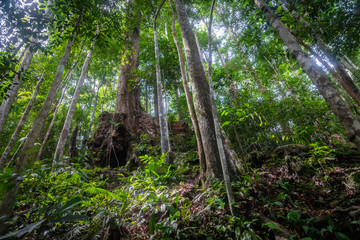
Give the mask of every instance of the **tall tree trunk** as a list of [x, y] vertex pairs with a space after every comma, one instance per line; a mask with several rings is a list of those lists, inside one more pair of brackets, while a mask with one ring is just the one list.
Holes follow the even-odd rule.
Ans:
[[76, 157], [77, 157], [78, 153], [77, 146], [77, 137], [79, 129], [78, 123], [74, 129], [72, 134], [70, 138], [68, 152], [68, 154], [71, 158], [72, 159]]
[[47, 142], [50, 136], [52, 128], [53, 128], [57, 115], [59, 109], [65, 96], [66, 90], [66, 88], [63, 89], [65, 90], [63, 90], [60, 98], [58, 103], [56, 107], [52, 118], [49, 126], [42, 143], [40, 148], [38, 152], [37, 159], [37, 161], [40, 161], [41, 156], [43, 152]]
[[[161, 141], [161, 151], [163, 154], [169, 152], [170, 150], [170, 142], [168, 133], [167, 128], [167, 117], [165, 114], [164, 104], [163, 100], [161, 82], [161, 75], [159, 53], [158, 41], [157, 28], [156, 21], [161, 9], [162, 5], [164, 4], [165, 0], [163, 0], [159, 6], [154, 14], [153, 19], [154, 40], [155, 48], [156, 73], [156, 81], [157, 91], [158, 103], [158, 107], [159, 113], [158, 111], [160, 129]], [[168, 155], [165, 162], [168, 164], [170, 163], [169, 160]]]
[[188, 84], [187, 76], [185, 70], [185, 66], [183, 57], [179, 42], [176, 35], [175, 26], [175, 13], [172, 5], [171, 0], [169, 0], [170, 8], [173, 14], [172, 25], [173, 38], [176, 45], [177, 50], [179, 58], [180, 70], [181, 68], [182, 81], [184, 89], [186, 99], [190, 117], [193, 125], [196, 139], [197, 143], [198, 152], [200, 165], [200, 174], [202, 179], [203, 179], [207, 176], [205, 176], [206, 172], [206, 160], [204, 150], [202, 143], [200, 131], [199, 126], [197, 119], [193, 102], [190, 92]]
[[258, 7], [264, 14], [273, 27], [288, 47], [291, 54], [297, 60], [299, 64], [312, 81], [336, 116], [344, 129], [350, 141], [354, 143], [360, 151], [360, 122], [355, 117], [345, 103], [340, 97], [337, 91], [332, 85], [330, 80], [326, 73], [318, 66], [315, 61], [308, 56], [302, 49], [294, 37], [286, 27], [273, 12], [271, 8], [262, 0], [254, 0]]
[[339, 74], [319, 55], [308, 45], [305, 43], [299, 38], [297, 38], [297, 41], [307, 49], [312, 55], [318, 59], [318, 60], [331, 74], [342, 86], [346, 92], [350, 95], [355, 102], [360, 106], [360, 92], [356, 91], [358, 90], [356, 86], [353, 82], [348, 81], [344, 81], [344, 77], [343, 77]]
[[[16, 99], [17, 93], [20, 88], [22, 84], [22, 80], [32, 60], [33, 56], [37, 50], [37, 48], [38, 36], [33, 36], [35, 37], [32, 37], [30, 41], [31, 41], [30, 45], [20, 66], [16, 74], [15, 75], [13, 82], [10, 88], [6, 94], [7, 97], [5, 98], [1, 104], [0, 109], [0, 134], [4, 128], [5, 122], [8, 116], [12, 105], [15, 99]], [[49, 0], [47, 6], [45, 10], [44, 15], [46, 17], [48, 16], [50, 12], [50, 8], [52, 4], [52, 0]]]
[[205, 154], [207, 171], [206, 176], [209, 184], [214, 178], [223, 179], [221, 166], [217, 144], [215, 137], [215, 128], [211, 108], [211, 102], [209, 85], [207, 81], [204, 69], [201, 62], [201, 58], [199, 54], [199, 50], [196, 43], [194, 32], [192, 31], [190, 23], [186, 14], [184, 3], [179, 0], [174, 0], [176, 6], [179, 23], [184, 44], [185, 52], [192, 83], [194, 99], [194, 105], [199, 125], [200, 132]]
[[62, 159], [67, 138], [69, 133], [70, 127], [76, 107], [78, 100], [80, 96], [82, 86], [85, 80], [88, 69], [92, 55], [93, 50], [95, 46], [96, 39], [98, 35], [100, 30], [98, 24], [95, 34], [94, 38], [91, 44], [90, 49], [87, 54], [87, 56], [84, 62], [79, 80], [76, 87], [66, 118], [60, 136], [55, 153], [54, 158], [53, 166], [62, 165], [63, 165]]
[[145, 85], [145, 110], [148, 114], [149, 109], [148, 106], [149, 101], [148, 92], [148, 83], [146, 80]]
[[288, 8], [287, 9], [288, 4], [286, 0], [282, 0], [284, 4], [282, 6], [285, 10], [289, 12], [289, 14], [301, 24], [310, 30], [310, 35], [315, 39], [317, 44], [319, 48], [327, 57], [331, 62], [335, 68], [337, 72], [336, 72], [317, 54], [312, 50], [310, 46], [306, 45], [300, 38], [301, 42], [300, 43], [312, 53], [330, 72], [340, 83], [348, 93], [355, 101], [360, 106], [360, 91], [358, 87], [354, 82], [351, 76], [348, 74], [340, 60], [337, 59], [334, 52], [327, 46], [325, 44], [322, 39], [308, 22], [300, 16], [295, 13], [290, 12]]
[[179, 94], [178, 90], [179, 92], [178, 86], [177, 79], [175, 79], [174, 86], [175, 97], [177, 110], [178, 120], [182, 120], [183, 118], [182, 110], [181, 110], [179, 98]]
[[[25, 142], [23, 147], [22, 152], [15, 166], [14, 171], [19, 177], [28, 163], [30, 155], [29, 150], [34, 148], [35, 142], [45, 122], [52, 103], [56, 95], [59, 84], [60, 85], [62, 76], [67, 62], [70, 55], [71, 49], [81, 22], [83, 15], [85, 11], [85, 6], [81, 15], [80, 15], [75, 27], [74, 31], [67, 43], [63, 56], [59, 64], [51, 87], [40, 111]], [[17, 194], [20, 187], [21, 182], [20, 178], [17, 178], [11, 182], [13, 186], [9, 191], [5, 193], [0, 206], [0, 234], [5, 233], [7, 228], [6, 222], [11, 215], [12, 211], [12, 205], [15, 200]]]
[[[226, 66], [226, 63], [224, 59], [221, 54], [220, 50], [216, 42], [212, 43], [214, 44], [215, 49], [218, 54], [220, 61], [224, 69], [226, 74], [226, 78], [228, 79], [230, 87], [230, 91], [232, 91], [233, 95], [233, 96], [236, 100], [238, 97], [236, 89], [234, 84], [231, 78], [230, 79], [230, 75]], [[204, 23], [207, 28], [209, 28], [208, 24], [205, 21]], [[216, 36], [212, 36], [213, 39], [216, 40]]]
[[0, 160], [0, 170], [3, 169], [6, 163], [9, 154], [19, 135], [22, 130], [25, 123], [32, 107], [35, 101], [41, 85], [42, 84], [45, 73], [43, 73], [38, 82], [36, 86], [32, 96], [17, 126], [7, 146], [4, 151]]
[[360, 78], [360, 76], [359, 67], [354, 64], [351, 60], [351, 59], [347, 58], [349, 57], [345, 55], [341, 61], [346, 68], [350, 70], [350, 71], [355, 77]]
[[31, 62], [33, 56], [35, 52], [30, 50], [32, 48], [31, 46], [36, 46], [34, 45], [36, 44], [32, 43], [30, 47], [27, 51], [23, 60], [15, 76], [12, 84], [11, 85], [9, 90], [7, 91], [6, 96], [2, 103], [0, 107], [0, 134], [5, 126], [5, 122], [9, 114], [12, 105], [15, 99], [16, 99], [17, 93], [21, 86], [23, 77], [25, 74]]
[[[94, 90], [95, 92], [96, 91], [96, 93], [94, 92], [94, 95], [96, 94], [96, 97], [95, 98], [93, 107], [92, 112], [90, 119], [90, 122], [88, 132], [90, 133], [92, 129], [93, 121], [94, 123], [95, 116], [97, 105], [98, 100], [99, 96], [99, 92], [102, 85], [100, 83], [97, 89], [98, 90], [95, 90], [95, 87]], [[104, 77], [105, 75], [105, 70], [104, 72]]]
[[[134, 15], [135, 26], [132, 28], [129, 39], [128, 39], [131, 45], [123, 52], [126, 54], [124, 61], [122, 61], [120, 68], [120, 73], [117, 87], [117, 91], [115, 109], [115, 114], [124, 113], [129, 114], [129, 116], [136, 116], [132, 114], [141, 110], [139, 87], [136, 83], [132, 83], [136, 86], [130, 89], [130, 80], [134, 80], [136, 76], [132, 73], [138, 67], [139, 53], [140, 31], [140, 27], [141, 15], [139, 10], [135, 15], [134, 13], [135, 10], [131, 10], [131, 14], [129, 15]], [[129, 4], [134, 5], [133, 0], [131, 0]]]
[[19, 45], [15, 48], [11, 56], [11, 59], [14, 59], [17, 54], [24, 45], [26, 43], [23, 41], [21, 39]]
[[209, 54], [208, 67], [209, 82], [212, 113], [214, 121], [215, 131], [217, 144], [219, 152], [220, 160], [222, 168], [222, 171], [226, 189], [229, 205], [230, 211], [233, 216], [234, 214], [233, 205], [234, 201], [234, 197], [230, 179], [229, 170], [227, 164], [225, 152], [223, 143], [220, 130], [220, 126], [217, 114], [217, 111], [215, 103], [213, 86], [212, 79], [212, 34], [211, 30], [212, 26], [213, 13], [214, 7], [216, 0], [213, 0], [212, 3], [210, 13], [210, 17], [208, 29], [208, 50]]
[[157, 91], [156, 82], [154, 85], [154, 104], [155, 118], [158, 118], [159, 114], [158, 103], [158, 98]]

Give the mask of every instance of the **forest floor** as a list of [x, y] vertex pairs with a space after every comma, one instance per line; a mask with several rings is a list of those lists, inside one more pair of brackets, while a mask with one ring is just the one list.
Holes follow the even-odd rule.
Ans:
[[[240, 180], [232, 183], [236, 201], [236, 216], [232, 216], [229, 211], [224, 184], [216, 181], [210, 188], [203, 188], [198, 177], [198, 163], [196, 159], [196, 152], [191, 151], [175, 154], [175, 164], [170, 166], [163, 164], [164, 156], [146, 155], [140, 157], [141, 165], [138, 169], [130, 173], [123, 168], [116, 169], [102, 168], [88, 169], [75, 164], [52, 173], [46, 165], [37, 164], [37, 168], [29, 171], [23, 183], [11, 224], [13, 233], [5, 237], [17, 236], [27, 239], [276, 239], [340, 239], [358, 239], [360, 232], [360, 156], [358, 152], [344, 148], [338, 149], [325, 146], [319, 146], [299, 151], [294, 144], [290, 149], [281, 149], [277, 154], [256, 152], [248, 156], [248, 161], [256, 162], [257, 167], [248, 163], [247, 173], [241, 175]], [[154, 150], [151, 146], [138, 146], [137, 148], [148, 152]]]

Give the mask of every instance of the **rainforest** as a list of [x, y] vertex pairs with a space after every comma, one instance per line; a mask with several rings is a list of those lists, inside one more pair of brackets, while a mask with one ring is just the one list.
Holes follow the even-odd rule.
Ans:
[[341, 240], [360, 239], [360, 0], [63, 0], [1, 0], [0, 7], [0, 239], [111, 239], [217, 239], [262, 240]]

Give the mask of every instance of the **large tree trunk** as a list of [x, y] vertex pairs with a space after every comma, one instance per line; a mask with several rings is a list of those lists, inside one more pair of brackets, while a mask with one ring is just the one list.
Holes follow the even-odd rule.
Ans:
[[[12, 105], [22, 84], [22, 80], [32, 60], [33, 56], [37, 50], [37, 48], [38, 36], [36, 35], [30, 39], [31, 42], [25, 55], [24, 59], [21, 64], [18, 71], [15, 76], [12, 84], [6, 95], [7, 96], [3, 101], [1, 104], [0, 109], [0, 134], [4, 128], [5, 122], [8, 116]], [[49, 0], [46, 8], [44, 14], [45, 18], [48, 17], [48, 16], [50, 12], [50, 8], [52, 4], [52, 0]]]
[[282, 22], [277, 17], [266, 3], [262, 0], [254, 0], [259, 9], [260, 9], [288, 47], [291, 54], [297, 60], [299, 64], [312, 81], [324, 98], [329, 107], [330, 107], [344, 129], [350, 141], [354, 143], [360, 151], [360, 122], [355, 117], [345, 103], [341, 98], [336, 90], [332, 85], [330, 80], [326, 73], [317, 65], [315, 61], [308, 56], [303, 50], [294, 37]]
[[179, 42], [176, 35], [175, 26], [175, 13], [173, 9], [173, 7], [171, 3], [171, 0], [169, 0], [170, 7], [173, 15], [172, 24], [172, 29], [174, 42], [175, 42], [179, 58], [180, 70], [181, 68], [182, 81], [184, 89], [186, 99], [190, 117], [194, 128], [195, 136], [197, 141], [197, 145], [200, 165], [200, 174], [202, 179], [203, 179], [207, 176], [205, 176], [206, 172], [206, 162], [204, 150], [202, 143], [200, 131], [199, 126], [197, 119], [193, 102], [190, 92], [188, 84], [188, 82], [185, 70], [185, 66], [183, 57]]
[[[162, 94], [160, 65], [159, 52], [158, 41], [157, 28], [156, 21], [159, 13], [163, 4], [164, 4], [165, 0], [163, 0], [153, 17], [154, 42], [155, 48], [156, 73], [156, 81], [158, 102], [158, 116], [160, 128], [161, 142], [161, 151], [163, 154], [169, 152], [170, 150], [170, 142], [166, 123], [167, 119], [166, 112], [164, 106], [163, 96]], [[166, 157], [166, 163], [169, 164], [169, 159], [170, 158]]]
[[[137, 22], [133, 28], [130, 34], [129, 41], [130, 45], [124, 52], [126, 55], [120, 66], [120, 73], [118, 82], [116, 100], [115, 109], [115, 113], [118, 114], [120, 113], [129, 114], [129, 117], [135, 113], [141, 111], [140, 96], [140, 92], [137, 84], [134, 80], [133, 83], [132, 90], [130, 87], [130, 81], [136, 77], [133, 72], [138, 67], [139, 53], [140, 31], [140, 26], [141, 16], [140, 11], [135, 14], [136, 18], [133, 20]], [[134, 10], [132, 10], [130, 15], [134, 14]], [[134, 4], [132, 0], [130, 4]]]
[[90, 49], [87, 54], [87, 56], [84, 62], [79, 80], [76, 87], [65, 121], [60, 136], [55, 153], [54, 158], [53, 166], [62, 165], [63, 165], [62, 161], [62, 157], [63, 155], [67, 137], [69, 133], [70, 127], [79, 97], [80, 97], [81, 89], [86, 77], [87, 72], [90, 62], [92, 55], [93, 50], [95, 46], [95, 42], [100, 30], [98, 25], [97, 27], [94, 38], [91, 44]]
[[[84, 8], [81, 16], [80, 15], [75, 27], [74, 31], [67, 43], [63, 56], [58, 66], [57, 71], [55, 75], [54, 80], [42, 107], [35, 121], [23, 147], [22, 152], [15, 166], [14, 171], [17, 175], [21, 175], [24, 169], [28, 162], [30, 155], [29, 150], [34, 148], [35, 142], [45, 122], [52, 103], [56, 96], [57, 90], [61, 82], [61, 79], [67, 62], [70, 55], [71, 50], [85, 10]], [[13, 188], [12, 188], [5, 194], [0, 206], [0, 234], [6, 233], [6, 222], [11, 215], [12, 211], [12, 207], [11, 207], [15, 200], [17, 194], [20, 187], [21, 182], [20, 178], [15, 178], [17, 179], [12, 181]]]
[[[192, 83], [195, 109], [199, 125], [200, 132], [205, 154], [207, 171], [206, 176], [209, 184], [214, 178], [223, 179], [223, 176], [215, 134], [214, 118], [212, 113], [210, 93], [209, 85], [207, 81], [203, 65], [202, 65], [198, 47], [197, 46], [194, 33], [191, 28], [191, 26], [186, 13], [184, 3], [179, 0], [175, 0], [178, 18], [184, 45], [187, 62]], [[231, 175], [235, 175], [236, 170], [234, 170]], [[235, 166], [232, 163], [231, 166]]]
[[3, 169], [6, 163], [8, 156], [20, 133], [26, 121], [32, 107], [35, 101], [44, 77], [45, 72], [40, 78], [39, 81], [36, 86], [32, 96], [17, 126], [7, 146], [4, 151], [0, 160], [0, 170]]

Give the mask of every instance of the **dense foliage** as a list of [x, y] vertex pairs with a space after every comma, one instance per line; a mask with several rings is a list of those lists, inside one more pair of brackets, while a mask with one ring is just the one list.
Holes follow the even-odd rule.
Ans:
[[[354, 138], [360, 134], [360, 127], [354, 121], [354, 134], [344, 126], [342, 116], [352, 116], [358, 122], [360, 98], [359, 46], [360, 2], [356, 0], [311, 1], [297, 0], [265, 1], [270, 10], [259, 9], [258, 0], [178, 1], [186, 3], [186, 12], [198, 43], [202, 64], [209, 78], [209, 20], [211, 4], [215, 3], [212, 25], [212, 76], [216, 109], [225, 140], [239, 158], [235, 164], [240, 170], [231, 184], [234, 192], [236, 214], [230, 214], [223, 178], [210, 181], [203, 176], [196, 131], [187, 99], [172, 27], [174, 1], [123, 0], [74, 0], [28, 1], [10, 0], [0, 2], [0, 117], [5, 119], [0, 131], [0, 152], [5, 155], [8, 143], [15, 139], [8, 153], [0, 163], [0, 201], [18, 182], [21, 186], [15, 201], [11, 203], [12, 214], [5, 222], [6, 230], [0, 227], [1, 238], [54, 239], [273, 239], [282, 235], [286, 239], [355, 239], [360, 232], [360, 196], [359, 147]], [[140, 30], [139, 57], [126, 88], [130, 94], [138, 91], [141, 110], [148, 118], [159, 119], [159, 104], [163, 104], [169, 125], [171, 151], [164, 154], [160, 146], [160, 129], [154, 129], [155, 138], [151, 137], [152, 132], [138, 136], [127, 128], [127, 120], [116, 122], [114, 117], [105, 119], [106, 113], [114, 113], [119, 95], [121, 68], [130, 64], [130, 57], [136, 55], [133, 38], [136, 27]], [[329, 102], [326, 89], [322, 91], [272, 24], [264, 14], [270, 11], [285, 25], [283, 31], [289, 31], [306, 55], [316, 63], [309, 71], [317, 68], [328, 77], [340, 99], [350, 111], [338, 106], [340, 115]], [[126, 140], [124, 166], [117, 168], [103, 167], [104, 160], [89, 147], [96, 139], [96, 132], [107, 124], [113, 129], [125, 129]], [[34, 126], [48, 103], [50, 107], [44, 116], [46, 120], [30, 147], [27, 143]], [[59, 166], [54, 164], [54, 154], [65, 131], [65, 153]], [[190, 59], [184, 57], [191, 96], [196, 99]], [[182, 55], [187, 56], [184, 36], [179, 21], [174, 24]], [[85, 73], [85, 79], [74, 112], [69, 111], [80, 79]], [[55, 79], [61, 69], [61, 81], [54, 93], [54, 99], [47, 103]], [[33, 105], [27, 106], [41, 77], [43, 81]], [[157, 82], [160, 76], [163, 101], [158, 101]], [[92, 55], [87, 72], [83, 72], [85, 60], [91, 50]], [[65, 130], [64, 121], [70, 113], [72, 118], [70, 129]], [[7, 115], [3, 105], [13, 97], [11, 109]], [[159, 59], [155, 58], [156, 44], [159, 51]], [[158, 36], [154, 39], [154, 19]], [[157, 75], [156, 63], [160, 63], [161, 69]], [[70, 55], [64, 62], [67, 49]], [[29, 106], [31, 112], [23, 116]], [[195, 109], [198, 118], [201, 110]], [[28, 160], [20, 160], [26, 155]]]

